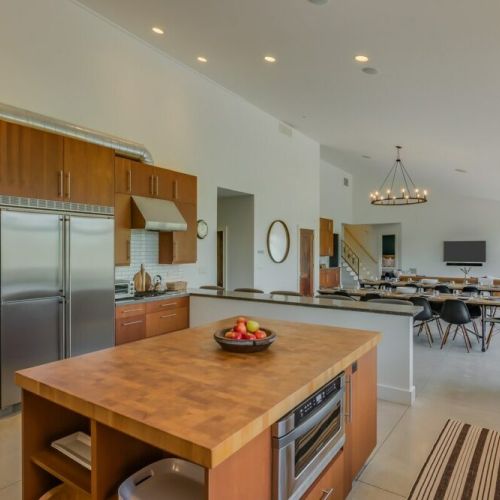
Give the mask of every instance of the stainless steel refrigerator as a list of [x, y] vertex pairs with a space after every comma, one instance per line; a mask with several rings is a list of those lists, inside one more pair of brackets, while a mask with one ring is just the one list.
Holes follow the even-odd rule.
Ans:
[[21, 369], [109, 347], [114, 345], [114, 223], [112, 218], [1, 209], [0, 214], [0, 337], [1, 409], [20, 402], [20, 392], [14, 382], [15, 371]]

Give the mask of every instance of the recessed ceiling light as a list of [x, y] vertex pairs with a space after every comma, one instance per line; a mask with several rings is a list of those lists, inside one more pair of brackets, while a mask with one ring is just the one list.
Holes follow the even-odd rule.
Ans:
[[164, 34], [164, 30], [160, 28], [155, 26], [155, 27], [152, 28], [152, 31], [157, 34], [162, 35]]
[[315, 5], [323, 5], [327, 4], [329, 0], [309, 0], [309, 2]]
[[357, 55], [354, 57], [355, 61], [362, 63], [365, 63], [369, 61], [369, 58], [365, 55]]
[[264, 60], [269, 63], [275, 63], [277, 60], [274, 56], [268, 55], [264, 57]]
[[198, 56], [200, 57], [197, 57], [197, 60], [201, 63], [207, 63], [208, 61], [208, 59], [202, 56]]
[[376, 75], [378, 74], [378, 70], [376, 68], [370, 67], [365, 67], [360, 70], [366, 74], [371, 75]]
[[362, 155], [362, 158], [367, 159], [371, 159], [371, 156], [364, 154], [366, 155]]
[[467, 170], [459, 168], [456, 168], [455, 171], [459, 173], [467, 173]]

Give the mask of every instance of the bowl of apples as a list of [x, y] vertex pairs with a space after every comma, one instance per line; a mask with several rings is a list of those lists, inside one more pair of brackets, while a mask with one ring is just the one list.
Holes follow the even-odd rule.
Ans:
[[239, 317], [236, 321], [234, 326], [230, 328], [226, 328], [215, 332], [214, 337], [215, 341], [219, 344], [221, 348], [227, 351], [241, 353], [250, 353], [264, 351], [276, 340], [276, 334], [270, 330], [265, 328], [261, 328], [257, 321], [243, 317]]

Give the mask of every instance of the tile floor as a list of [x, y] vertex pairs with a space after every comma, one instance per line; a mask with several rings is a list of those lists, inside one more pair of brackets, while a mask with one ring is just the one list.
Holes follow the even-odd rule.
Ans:
[[[395, 500], [407, 497], [419, 471], [446, 420], [451, 417], [500, 431], [500, 336], [493, 341], [489, 351], [483, 355], [476, 343], [473, 352], [467, 355], [461, 338], [447, 345], [442, 352], [437, 344], [431, 350], [423, 337], [415, 338], [415, 381], [417, 398], [414, 406], [410, 407], [379, 401], [378, 410], [378, 445], [354, 486], [348, 500]], [[20, 414], [6, 416], [0, 419], [0, 500], [17, 500], [21, 498], [20, 437]]]

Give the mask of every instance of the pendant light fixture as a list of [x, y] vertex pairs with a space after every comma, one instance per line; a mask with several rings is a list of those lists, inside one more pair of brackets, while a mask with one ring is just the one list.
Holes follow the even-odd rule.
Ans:
[[402, 146], [396, 146], [397, 156], [394, 164], [387, 174], [378, 191], [370, 193], [371, 204], [383, 206], [398, 206], [418, 204], [427, 202], [427, 190], [421, 190], [416, 187], [411, 177], [405, 167], [400, 157]]

